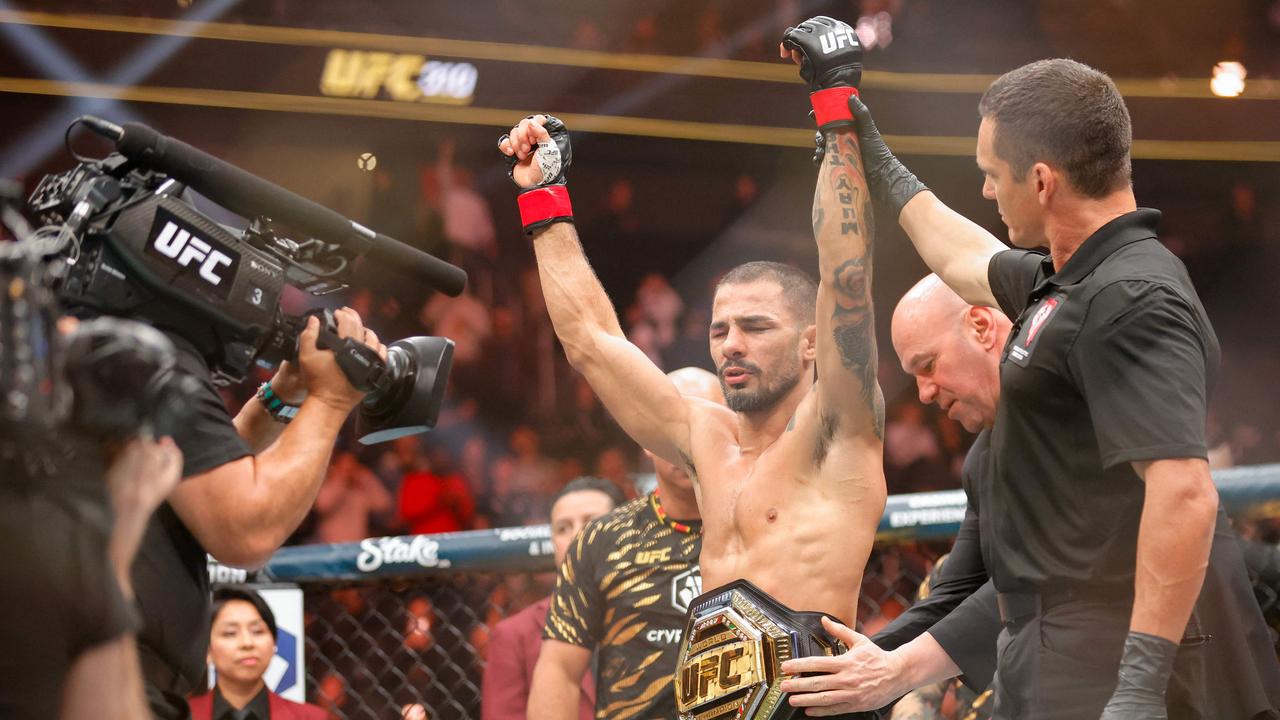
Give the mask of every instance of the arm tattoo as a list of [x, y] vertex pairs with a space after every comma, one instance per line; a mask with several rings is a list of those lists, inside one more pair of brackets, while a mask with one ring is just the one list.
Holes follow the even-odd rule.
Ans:
[[883, 397], [878, 384], [878, 366], [877, 347], [874, 335], [874, 318], [870, 293], [870, 280], [864, 258], [859, 257], [846, 261], [836, 270], [832, 283], [835, 299], [835, 308], [832, 315], [834, 340], [844, 366], [859, 377], [862, 397], [872, 415], [876, 436], [883, 440]]
[[[833, 337], [843, 365], [861, 380], [862, 399], [871, 415], [876, 436], [883, 439], [883, 399], [877, 380], [878, 361], [871, 292], [872, 278], [872, 246], [874, 227], [870, 198], [863, 196], [862, 187], [854, 180], [860, 170], [857, 145], [851, 139], [833, 135], [828, 140], [828, 168], [838, 210], [840, 236], [845, 236], [854, 250], [851, 258], [838, 265], [831, 278], [822, 278], [831, 288], [835, 301], [835, 308], [832, 315]], [[826, 216], [821, 188], [818, 189], [813, 215], [815, 235], [819, 235], [819, 230]]]

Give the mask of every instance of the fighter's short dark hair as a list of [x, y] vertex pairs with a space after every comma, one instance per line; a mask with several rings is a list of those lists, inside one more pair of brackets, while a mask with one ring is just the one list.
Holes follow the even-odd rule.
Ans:
[[1046, 162], [1062, 170], [1073, 187], [1085, 196], [1097, 198], [1130, 185], [1132, 131], [1129, 113], [1115, 84], [1105, 73], [1073, 60], [1059, 58], [1034, 62], [1005, 73], [991, 85], [980, 100], [979, 110], [982, 117], [995, 121], [995, 152], [999, 158], [1009, 163], [1015, 179], [1022, 179], [1035, 162]]
[[764, 279], [771, 280], [781, 285], [784, 298], [789, 308], [802, 325], [810, 325], [815, 322], [816, 312], [817, 285], [811, 276], [802, 270], [791, 265], [769, 261], [752, 261], [734, 267], [723, 276], [717, 284], [716, 291], [726, 285], [746, 283]]
[[222, 609], [228, 602], [236, 600], [247, 602], [254, 607], [261, 618], [268, 628], [273, 638], [277, 638], [277, 627], [274, 615], [270, 607], [258, 592], [249, 588], [236, 586], [221, 586], [212, 592], [211, 623], [215, 622]]
[[626, 502], [626, 498], [622, 491], [611, 481], [595, 476], [581, 476], [571, 481], [561, 488], [552, 498], [551, 507], [563, 497], [574, 492], [587, 491], [596, 491], [605, 494], [612, 501], [612, 506], [616, 508]]

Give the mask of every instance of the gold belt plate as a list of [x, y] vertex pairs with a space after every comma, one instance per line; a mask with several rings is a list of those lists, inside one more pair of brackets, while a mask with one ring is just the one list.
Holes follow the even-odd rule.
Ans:
[[727, 592], [728, 597], [716, 608], [691, 619], [683, 636], [675, 682], [676, 700], [680, 720], [765, 720], [773, 716], [784, 698], [779, 686], [786, 677], [780, 670], [781, 663], [792, 656], [791, 635], [735, 589]]

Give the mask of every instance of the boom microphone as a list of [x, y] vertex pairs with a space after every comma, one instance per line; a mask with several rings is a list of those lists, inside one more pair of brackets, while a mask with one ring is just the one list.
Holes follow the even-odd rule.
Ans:
[[431, 286], [451, 296], [459, 296], [466, 284], [466, 273], [462, 269], [356, 223], [336, 212], [174, 138], [168, 137], [145, 125], [130, 122], [120, 126], [92, 116], [82, 116], [79, 121], [97, 133], [113, 141], [121, 154], [190, 186], [217, 203], [245, 217], [264, 216], [298, 229], [313, 237], [334, 242], [391, 268], [415, 273]]

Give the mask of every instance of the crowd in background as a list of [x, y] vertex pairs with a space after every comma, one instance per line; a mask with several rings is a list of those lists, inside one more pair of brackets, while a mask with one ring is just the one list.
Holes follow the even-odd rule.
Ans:
[[[467, 269], [468, 291], [454, 299], [389, 274], [360, 278], [341, 295], [318, 299], [290, 290], [285, 310], [295, 313], [327, 301], [352, 306], [385, 342], [421, 334], [446, 336], [456, 343], [445, 406], [434, 431], [371, 447], [359, 444], [353, 424], [344, 432], [312, 511], [290, 543], [349, 543], [380, 535], [435, 533], [546, 522], [551, 496], [570, 479], [587, 473], [607, 478], [631, 497], [652, 468], [565, 359], [547, 316], [528, 240], [520, 234], [512, 189], [486, 136], [483, 153], [465, 128], [423, 124], [421, 154], [385, 153], [368, 178], [372, 191], [367, 208], [321, 198], [349, 216]], [[713, 0], [692, 8], [676, 3], [619, 5], [604, 13], [598, 4], [558, 0], [465, 4], [412, 0], [364, 4], [273, 0], [232, 4], [217, 20], [484, 41], [496, 38], [580, 50], [773, 61], [779, 29], [813, 12], [893, 21], [876, 27], [875, 69], [897, 71], [997, 72], [1072, 44], [1108, 25], [1101, 15], [1159, 7], [1163, 24], [1201, 24], [1206, 38], [1242, 8], [1273, 7], [1243, 35], [1193, 48], [1177, 42], [1158, 53], [1158, 34], [1114, 43], [1099, 39], [1087, 59], [1117, 75], [1202, 77], [1220, 54], [1245, 60], [1253, 82], [1280, 74], [1280, 0], [1225, 3], [1212, 17], [1149, 0], [1078, 7], [1060, 0], [1031, 3], [978, 0]], [[623, 165], [613, 138], [584, 135], [579, 165], [570, 171], [578, 227], [593, 266], [611, 296], [628, 337], [666, 372], [686, 365], [713, 369], [708, 350], [711, 295], [717, 275], [740, 261], [772, 258], [813, 268], [813, 240], [806, 233], [813, 176], [764, 171], [781, 164], [727, 144], [650, 141]], [[1163, 209], [1162, 240], [1187, 264], [1222, 341], [1223, 363], [1210, 419], [1211, 464], [1216, 468], [1280, 461], [1280, 403], [1276, 403], [1275, 267], [1280, 267], [1280, 186], [1234, 164], [1186, 163], [1174, 173], [1150, 163], [1136, 173], [1139, 203]], [[360, 705], [425, 703], [432, 718], [473, 717], [475, 708], [443, 692], [453, 682], [479, 683], [490, 628], [502, 617], [548, 594], [549, 576], [517, 575], [411, 589], [362, 586], [312, 592], [307, 607], [312, 699], [340, 717]], [[880, 222], [876, 274], [881, 385], [886, 389], [885, 470], [889, 494], [958, 488], [960, 467], [973, 437], [935, 407], [921, 404], [889, 345], [886, 320], [897, 297], [923, 271], [892, 264], [892, 223]], [[903, 609], [944, 544], [878, 546], [866, 571], [858, 617], [868, 635]], [[1277, 627], [1280, 522], [1261, 520], [1238, 525], [1258, 570], [1259, 596]], [[202, 3], [136, 0], [115, 4], [114, 13], [165, 16]], [[977, 195], [977, 176], [952, 183], [926, 171], [935, 158], [908, 159], [941, 194], [958, 184]], [[239, 407], [270, 374], [263, 370], [252, 381], [225, 390], [230, 407]], [[68, 0], [53, 3], [98, 13], [97, 3]], [[1186, 177], [1199, 171], [1212, 178], [1188, 191]], [[720, 257], [709, 263], [698, 252], [715, 244]], [[696, 156], [700, 174], [679, 172]]]
[[[413, 334], [445, 335], [457, 343], [446, 403], [435, 430], [382, 445], [362, 446], [350, 431], [343, 436], [312, 513], [293, 541], [339, 543], [385, 534], [432, 533], [546, 522], [551, 496], [570, 479], [588, 473], [609, 479], [631, 496], [651, 466], [606, 412], [585, 381], [568, 366], [550, 325], [528, 243], [511, 221], [495, 220], [494, 201], [476, 189], [472, 173], [456, 164], [451, 143], [445, 142], [407, 187], [387, 177], [375, 202], [375, 224], [405, 223], [398, 234], [460, 264], [471, 274], [467, 292], [454, 299], [390, 279], [353, 288], [337, 301], [355, 308], [385, 341]], [[318, 701], [336, 708], [354, 693], [378, 694], [396, 668], [431, 675], [431, 668], [482, 667], [490, 627], [503, 616], [548, 592], [550, 577], [512, 575], [485, 589], [473, 602], [438, 608], [430, 592], [417, 595], [402, 608], [380, 608], [360, 587], [335, 591], [327, 603], [335, 614], [313, 638], [331, 669], [316, 689]], [[693, 364], [711, 369], [707, 340], [712, 274], [691, 285], [703, 292], [680, 293], [665, 274], [609, 264], [605, 250], [592, 254], [629, 337], [665, 371]], [[885, 471], [890, 494], [959, 488], [959, 471], [972, 436], [936, 408], [919, 403], [913, 382], [900, 373], [886, 337], [880, 348], [882, 382], [890, 391], [885, 436]], [[1228, 376], [1211, 418], [1212, 463], [1217, 467], [1280, 461], [1280, 426], [1256, 404], [1242, 403]], [[873, 632], [903, 609], [940, 549], [931, 545], [880, 547], [866, 573], [859, 616], [865, 632]], [[620, 180], [601, 193], [599, 204], [577, 206], [577, 221], [589, 249], [645, 242], [651, 208], [638, 207], [629, 182]], [[1217, 245], [1226, 254], [1280, 239], [1275, 217], [1262, 217], [1248, 185], [1235, 185], [1207, 215], [1239, 236]], [[1232, 264], [1195, 241], [1195, 214], [1173, 213], [1191, 228], [1169, 232], [1168, 243], [1191, 263], [1200, 284], [1223, 285], [1222, 267]], [[338, 616], [388, 624], [379, 645], [352, 648], [339, 630]], [[1265, 342], [1255, 345], [1224, 341], [1224, 374], [1265, 362]], [[734, 182], [724, 188], [747, 213], [754, 198], [747, 182]], [[397, 687], [438, 689], [442, 682], [434, 676], [397, 678]], [[1265, 523], [1247, 527], [1247, 536], [1274, 542], [1278, 530]], [[1229, 313], [1213, 319], [1227, 329], [1249, 320]], [[472, 621], [465, 607], [486, 608]]]
[[[412, 188], [388, 188], [375, 202], [375, 227], [405, 223], [396, 234], [463, 265], [471, 275], [467, 291], [456, 299], [392, 280], [351, 289], [338, 301], [355, 308], [384, 341], [417, 334], [444, 335], [456, 343], [445, 406], [435, 431], [381, 445], [363, 446], [349, 432], [334, 455], [329, 477], [298, 540], [343, 543], [378, 534], [439, 532], [545, 522], [549, 498], [569, 479], [588, 473], [609, 479], [633, 495], [633, 478], [653, 469], [609, 416], [585, 381], [568, 366], [550, 325], [528, 243], [514, 226], [498, 228], [488, 199], [474, 188], [471, 172], [454, 164], [452, 145], [445, 142], [435, 162], [424, 164]], [[697, 297], [683, 296], [661, 272], [647, 272], [630, 278], [598, 252], [594, 258], [629, 338], [666, 371], [692, 365], [712, 369], [707, 340], [712, 276]], [[891, 391], [887, 412], [885, 466], [890, 494], [959, 488], [959, 470], [972, 436], [935, 408], [917, 402], [914, 386], [900, 374], [886, 338], [881, 344], [882, 383]], [[1258, 415], [1231, 394], [1232, 378], [1223, 378], [1228, 391], [1214, 407], [1211, 430], [1215, 468], [1280, 460], [1280, 433], [1272, 415]], [[646, 218], [657, 209], [637, 207], [628, 181], [614, 182], [598, 207], [578, 207], [578, 224], [589, 248], [646, 245]], [[1262, 218], [1248, 186], [1238, 185], [1222, 200], [1239, 236], [1233, 243], [1219, 242], [1219, 253], [1240, 255], [1253, 245], [1280, 237], [1273, 218]], [[1193, 274], [1209, 285], [1217, 281], [1213, 267], [1227, 263], [1175, 227], [1167, 234], [1173, 249], [1191, 258]], [[1267, 360], [1224, 340], [1225, 375]], [[1213, 319], [1228, 327], [1250, 320], [1236, 313]], [[750, 204], [750, 193], [732, 188], [740, 201]]]
[[[609, 479], [631, 497], [651, 467], [564, 358], [547, 316], [528, 240], [519, 233], [511, 187], [505, 177], [448, 139], [434, 140], [416, 164], [384, 162], [373, 173], [367, 224], [467, 269], [468, 291], [453, 299], [389, 275], [355, 284], [335, 301], [354, 307], [385, 342], [420, 333], [449, 337], [456, 344], [445, 407], [433, 432], [372, 447], [359, 444], [352, 428], [343, 436], [312, 512], [291, 542], [343, 543], [386, 534], [430, 533], [544, 523], [556, 489], [586, 473]], [[712, 290], [719, 272], [762, 255], [748, 254], [690, 268], [681, 263], [698, 255], [687, 246], [748, 236], [723, 245], [805, 265], [812, 261], [812, 237], [749, 228], [759, 217], [787, 213], [807, 219], [806, 200], [764, 207], [775, 179], [748, 172], [723, 172], [691, 203], [680, 178], [658, 177], [652, 168], [585, 179], [573, 169], [576, 221], [592, 264], [609, 293], [628, 337], [665, 371], [692, 365], [712, 370], [707, 341]], [[473, 586], [426, 590], [404, 597], [369, 587], [341, 588], [308, 605], [315, 701], [343, 714], [383, 698], [394, 707], [422, 700], [436, 717], [467, 717], [476, 709], [443, 693], [455, 674], [478, 685], [490, 629], [499, 619], [547, 594], [550, 577], [519, 574]], [[1140, 203], [1166, 210], [1161, 237], [1187, 264], [1223, 341], [1223, 368], [1210, 417], [1211, 462], [1215, 468], [1280, 461], [1280, 410], [1257, 393], [1259, 379], [1275, 375], [1274, 332], [1258, 324], [1276, 300], [1253, 307], [1239, 298], [1257, 298], [1269, 287], [1268, 270], [1280, 256], [1280, 217], [1267, 199], [1276, 189], [1238, 178], [1194, 199], [1157, 177], [1139, 191]], [[886, 320], [896, 298], [879, 295], [881, 385], [886, 389], [885, 471], [889, 494], [954, 489], [972, 436], [933, 406], [922, 405], [889, 346]], [[728, 25], [729, 5], [712, 3], [672, 31], [668, 17], [642, 13], [601, 19], [593, 13], [555, 25], [521, 22], [520, 28], [547, 35], [526, 40], [576, 48], [687, 54], [721, 46], [723, 56], [757, 60], [767, 57], [777, 25], [766, 10], [737, 16], [766, 17], [770, 23]], [[863, 632], [873, 633], [904, 609], [942, 547], [906, 544], [878, 547], [865, 574], [859, 616]], [[1280, 527], [1264, 521], [1240, 527], [1245, 537], [1270, 543], [1280, 541]], [[878, 256], [877, 281], [904, 288], [917, 277], [895, 277]], [[296, 312], [317, 302], [298, 294], [286, 309]], [[503, 23], [521, 15], [515, 6], [491, 15]], [[235, 406], [257, 382], [228, 391]], [[298, 21], [288, 2], [277, 0], [279, 15]], [[938, 7], [935, 3], [912, 2], [915, 13]], [[763, 3], [785, 15], [790, 3]], [[331, 27], [336, 19], [316, 17], [312, 24]]]

